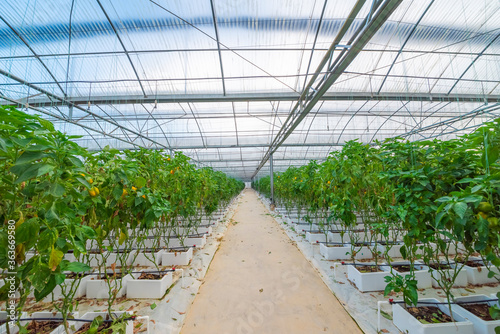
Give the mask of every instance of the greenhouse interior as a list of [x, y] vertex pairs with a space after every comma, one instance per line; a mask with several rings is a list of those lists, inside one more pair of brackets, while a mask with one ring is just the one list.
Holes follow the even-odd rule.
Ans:
[[320, 333], [499, 334], [500, 325], [500, 1], [496, 0], [79, 0], [1, 0], [0, 11], [0, 334], [55, 333], [234, 333]]

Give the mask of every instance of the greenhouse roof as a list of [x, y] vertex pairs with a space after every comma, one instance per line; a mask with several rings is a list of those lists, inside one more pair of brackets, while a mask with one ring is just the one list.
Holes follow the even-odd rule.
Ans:
[[484, 122], [497, 117], [500, 106], [500, 1], [492, 0], [310, 0], [254, 1], [232, 0], [3, 0], [0, 16], [0, 104], [14, 105], [52, 121], [60, 131], [83, 136], [76, 142], [96, 151], [107, 145], [123, 149], [142, 147], [182, 151], [201, 166], [209, 166], [245, 180], [268, 171], [268, 159], [272, 152], [275, 171], [306, 163], [309, 159], [324, 160], [332, 150], [353, 139], [368, 143], [399, 136], [412, 140], [435, 138], [447, 139], [470, 132]]

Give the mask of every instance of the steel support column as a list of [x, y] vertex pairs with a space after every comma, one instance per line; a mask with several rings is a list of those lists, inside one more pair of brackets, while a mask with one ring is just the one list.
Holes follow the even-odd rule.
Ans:
[[271, 199], [271, 204], [272, 206], [275, 202], [274, 197], [274, 183], [273, 158], [273, 153], [272, 155], [271, 153], [269, 163], [270, 161], [270, 184], [271, 196], [270, 201]]

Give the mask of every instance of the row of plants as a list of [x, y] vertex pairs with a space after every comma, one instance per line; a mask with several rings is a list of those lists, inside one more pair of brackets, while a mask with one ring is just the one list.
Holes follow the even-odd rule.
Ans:
[[[414, 275], [420, 262], [429, 268], [432, 276], [443, 290], [449, 303], [449, 309], [452, 320], [451, 303], [453, 299], [451, 288], [465, 264], [471, 262], [472, 256], [479, 256], [482, 264], [486, 266], [490, 277], [500, 278], [496, 276], [500, 267], [500, 159], [500, 119], [482, 125], [472, 133], [453, 140], [428, 140], [411, 142], [398, 138], [378, 142], [372, 147], [356, 140], [345, 143], [342, 149], [331, 153], [325, 162], [320, 164], [315, 161], [300, 167], [292, 167], [274, 175], [274, 201], [288, 211], [320, 227], [321, 231], [339, 230], [350, 243], [352, 262], [361, 247], [369, 247], [374, 255], [376, 271], [381, 256], [390, 266], [392, 259], [388, 252], [397, 244], [403, 259], [407, 261], [407, 272], [403, 275], [391, 270], [392, 276], [387, 277], [386, 295], [393, 291], [403, 292], [404, 307], [416, 306], [418, 302], [417, 281]], [[270, 196], [270, 177], [266, 176], [255, 181], [252, 186], [266, 196]], [[490, 308], [491, 314], [498, 318], [500, 311], [497, 306]], [[359, 227], [364, 231], [360, 238]], [[454, 256], [458, 249], [460, 256]]]
[[[182, 240], [199, 226], [203, 219], [209, 218], [220, 209], [225, 208], [242, 189], [245, 184], [209, 168], [196, 168], [184, 154], [177, 152], [172, 156], [158, 150], [142, 149], [134, 151], [121, 151], [107, 147], [99, 152], [93, 153], [73, 142], [79, 136], [70, 136], [55, 129], [52, 123], [37, 116], [30, 115], [11, 107], [1, 107], [0, 132], [0, 266], [4, 271], [4, 286], [0, 288], [0, 300], [9, 301], [8, 280], [14, 277], [17, 290], [16, 315], [20, 313], [32, 293], [38, 302], [51, 294], [57, 286], [62, 285], [69, 274], [78, 278], [91, 269], [89, 265], [92, 252], [98, 254], [98, 272], [103, 274], [108, 281], [120, 271], [122, 276], [133, 270], [133, 265], [124, 258], [130, 254], [140, 254], [137, 250], [154, 251], [160, 247], [162, 238], [168, 243], [168, 237], [174, 235]], [[53, 305], [66, 318], [75, 308], [73, 297], [81, 281], [75, 278], [73, 285], [65, 287], [64, 298]], [[113, 317], [111, 309], [119, 287], [109, 284], [108, 316]], [[116, 251], [117, 257], [110, 270], [106, 270], [106, 255]], [[9, 253], [9, 225], [15, 232], [14, 249]]]

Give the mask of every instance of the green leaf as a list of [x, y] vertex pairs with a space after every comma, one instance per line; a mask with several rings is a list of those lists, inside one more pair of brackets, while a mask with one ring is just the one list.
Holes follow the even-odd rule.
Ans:
[[75, 273], [79, 273], [88, 271], [92, 268], [86, 264], [78, 262], [71, 262], [63, 268], [65, 269], [63, 270], [70, 271]]
[[6, 143], [4, 139], [0, 137], [0, 149], [5, 152], [7, 150]]
[[19, 244], [24, 243], [30, 241], [37, 240], [37, 236], [39, 231], [39, 225], [33, 220], [28, 220], [19, 226], [16, 231], [16, 244]]
[[56, 270], [64, 255], [65, 254], [61, 251], [57, 249], [52, 249], [49, 259], [49, 260], [48, 264], [51, 270], [54, 271]]
[[58, 183], [53, 183], [50, 188], [49, 191], [50, 194], [55, 197], [60, 197], [64, 195], [65, 191], [65, 190], [64, 186]]
[[55, 131], [53, 124], [50, 121], [40, 118], [38, 120], [41, 125], [46, 129], [51, 131]]
[[135, 187], [140, 188], [144, 187], [145, 186], [147, 182], [145, 178], [143, 177], [137, 177], [139, 178], [135, 179], [134, 183]]
[[447, 202], [453, 200], [453, 198], [448, 196], [444, 196], [444, 197], [439, 198], [435, 201], [438, 202]]
[[59, 220], [59, 215], [57, 214], [55, 202], [53, 202], [51, 206], [47, 212], [45, 218], [50, 221], [55, 221]]
[[94, 239], [98, 236], [97, 235], [95, 231], [95, 230], [88, 226], [86, 226], [84, 225], [80, 227], [80, 229], [84, 235], [86, 237], [89, 239]]
[[387, 284], [384, 290], [384, 296], [386, 296], [390, 294], [392, 292], [393, 288], [392, 284], [388, 284], [388, 286]]
[[50, 148], [49, 146], [45, 145], [35, 144], [37, 145], [32, 145], [26, 148], [26, 151], [44, 151]]
[[87, 181], [84, 177], [79, 176], [75, 178], [86, 187], [88, 188], [86, 189], [91, 189], [92, 187]]
[[10, 140], [19, 147], [22, 148], [30, 144], [29, 143], [34, 139], [30, 138], [22, 138], [10, 137]]
[[26, 151], [16, 160], [15, 165], [20, 165], [30, 163], [34, 161], [39, 160], [47, 156], [47, 154], [43, 152], [39, 151]]
[[114, 199], [118, 201], [121, 197], [123, 193], [123, 189], [120, 185], [116, 185], [113, 189], [112, 194], [114, 198]]
[[31, 179], [48, 173], [54, 169], [55, 167], [52, 165], [44, 163], [45, 164], [36, 164], [32, 165], [23, 172], [15, 182], [15, 184], [19, 184], [20, 183]]
[[153, 310], [157, 307], [156, 303], [154, 303], [150, 305], [151, 310]]
[[474, 193], [480, 190], [484, 187], [482, 184], [480, 184], [475, 186], [471, 189], [471, 193]]
[[453, 205], [453, 210], [460, 218], [464, 218], [465, 215], [468, 207], [466, 203], [462, 202], [458, 202]]
[[56, 274], [55, 277], [56, 285], [60, 285], [60, 284], [64, 283], [66, 277], [65, 274]]
[[45, 285], [43, 289], [39, 292], [38, 290], [35, 290], [34, 293], [36, 301], [40, 301], [41, 300], [47, 296], [53, 291], [57, 284], [56, 285], [56, 280], [54, 275], [50, 276], [49, 280]]
[[385, 318], [392, 321], [393, 319], [393, 317], [389, 314], [386, 312], [382, 310], [380, 310], [381, 315]]
[[52, 248], [56, 240], [56, 236], [54, 232], [49, 229], [47, 229], [41, 233], [39, 237], [38, 246], [39, 251], [44, 251], [48, 250]]
[[68, 159], [69, 160], [78, 168], [83, 168], [84, 166], [83, 162], [78, 158], [77, 157], [69, 156]]

